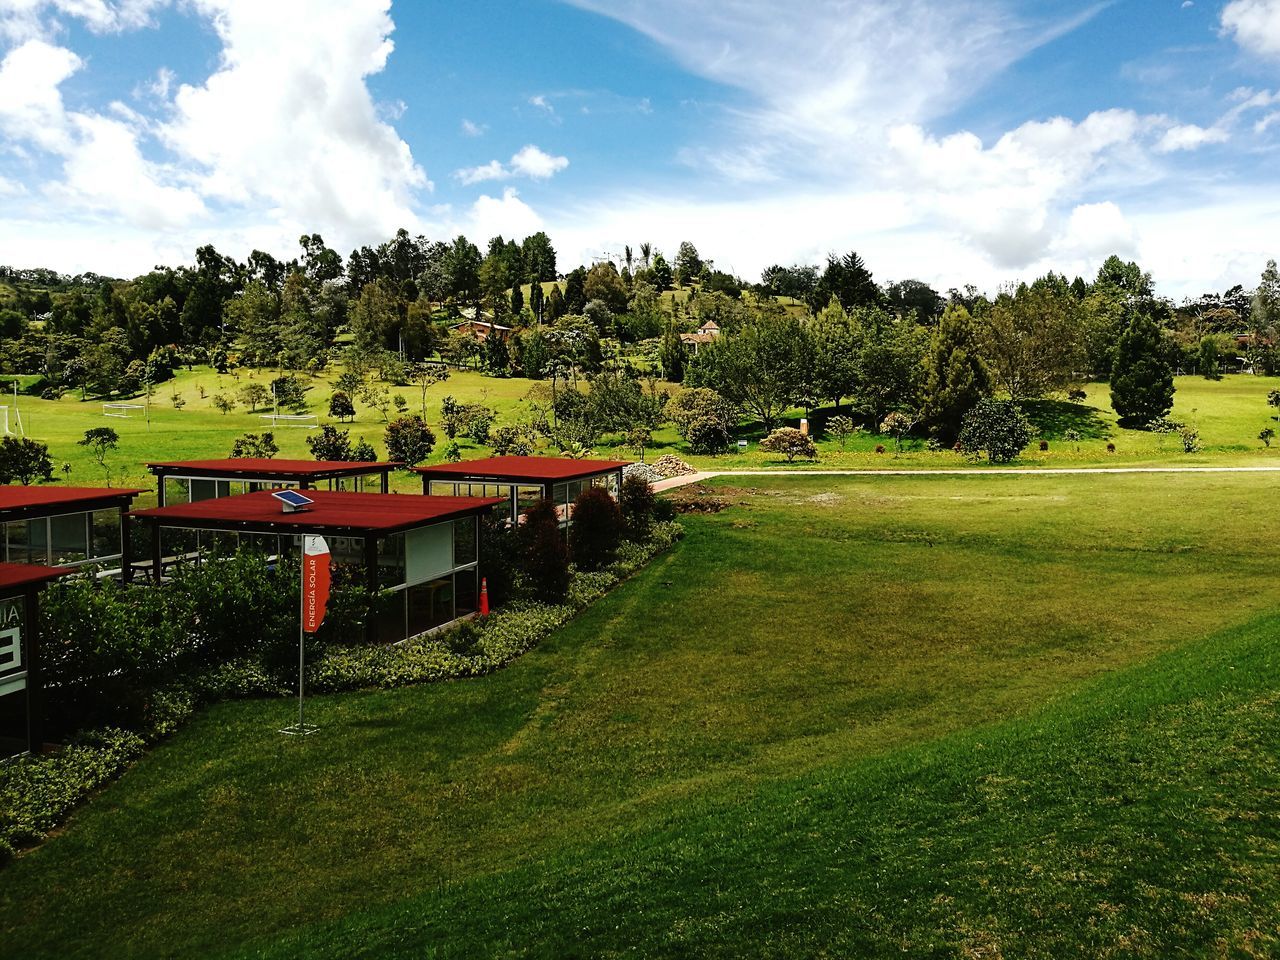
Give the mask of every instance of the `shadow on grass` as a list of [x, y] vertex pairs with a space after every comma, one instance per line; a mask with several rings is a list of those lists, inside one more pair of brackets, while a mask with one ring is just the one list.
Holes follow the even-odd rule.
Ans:
[[1101, 412], [1098, 408], [1068, 401], [1042, 399], [1025, 401], [1019, 403], [1024, 412], [1045, 439], [1061, 439], [1067, 430], [1076, 430], [1083, 439], [1109, 439], [1112, 435], [1110, 425], [1101, 416]]

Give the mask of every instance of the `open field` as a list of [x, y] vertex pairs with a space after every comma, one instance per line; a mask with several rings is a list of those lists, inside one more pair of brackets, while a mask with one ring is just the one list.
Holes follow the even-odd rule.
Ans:
[[[1256, 437], [1263, 426], [1277, 425], [1265, 400], [1269, 391], [1280, 388], [1280, 379], [1239, 375], [1215, 382], [1196, 377], [1179, 377], [1173, 416], [1199, 429], [1203, 451], [1184, 454], [1178, 437], [1119, 428], [1104, 384], [1087, 385], [1088, 399], [1080, 405], [1057, 400], [1028, 403], [1027, 409], [1051, 448], [1041, 453], [1034, 442], [1017, 463], [1029, 466], [1280, 465], [1280, 442], [1268, 450]], [[132, 411], [129, 419], [105, 418], [101, 400], [80, 401], [75, 393], [53, 402], [24, 397], [19, 401], [28, 434], [49, 444], [57, 476], [71, 483], [98, 484], [104, 479], [101, 469], [77, 442], [90, 427], [112, 425], [121, 436], [120, 449], [109, 457], [115, 485], [148, 486], [149, 475], [138, 465], [149, 460], [225, 456], [240, 434], [272, 429], [269, 421], [241, 406], [224, 416], [211, 405], [217, 391], [232, 395], [250, 381], [269, 383], [275, 372], [247, 370], [219, 376], [208, 367], [179, 372], [174, 381], [160, 385], [152, 398], [149, 428], [142, 411]], [[498, 411], [498, 425], [518, 423], [527, 416], [524, 400], [535, 381], [488, 377], [472, 371], [453, 371], [449, 380], [428, 390], [427, 417], [439, 440], [429, 463], [441, 460], [446, 441], [439, 427], [441, 399], [448, 394], [463, 402], [484, 403]], [[922, 440], [913, 440], [897, 455], [891, 438], [861, 432], [842, 450], [836, 441], [819, 438], [821, 469], [978, 467], [951, 451], [929, 451]], [[674, 452], [696, 465], [721, 469], [778, 467], [784, 462], [756, 448], [762, 431], [745, 426], [742, 435], [751, 439], [748, 451], [711, 457], [691, 455], [671, 426], [657, 431], [648, 458]], [[381, 452], [384, 426], [380, 413], [357, 402], [357, 418], [349, 426], [353, 438], [364, 436]], [[280, 426], [274, 431], [283, 456], [310, 458], [303, 428]], [[331, 376], [316, 377], [308, 393], [309, 410], [326, 423]], [[609, 435], [596, 451], [603, 456], [634, 459], [619, 437]], [[414, 387], [390, 387], [405, 397], [411, 413], [420, 410], [421, 396]], [[463, 458], [489, 456], [489, 450], [459, 437]], [[398, 490], [418, 489], [411, 477], [395, 477]], [[176, 390], [187, 406], [175, 411], [169, 398]], [[1083, 437], [1077, 445], [1062, 439], [1073, 428]], [[799, 471], [815, 465], [799, 463], [790, 466]], [[69, 475], [59, 469], [64, 462], [72, 465]], [[789, 415], [794, 423], [803, 413], [797, 410]], [[1106, 450], [1108, 442], [1117, 445], [1114, 454]], [[876, 445], [884, 445], [886, 453], [875, 454]]]
[[0, 894], [0, 936], [14, 955], [549, 956], [673, 955], [1031, 957], [1274, 955], [1280, 902], [1277, 709], [1280, 545], [1265, 532], [1274, 499], [1268, 479], [1246, 474], [1156, 477], [779, 478], [709, 489], [733, 505], [719, 514], [687, 517], [688, 540], [511, 668], [482, 680], [315, 699], [322, 735], [300, 743], [275, 734], [291, 709], [286, 701], [225, 704], [206, 712], [75, 815], [61, 835], [5, 868]]

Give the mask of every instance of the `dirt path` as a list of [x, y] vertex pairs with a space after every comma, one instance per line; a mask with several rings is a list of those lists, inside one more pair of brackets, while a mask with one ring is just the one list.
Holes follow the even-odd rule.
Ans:
[[1254, 466], [1250, 467], [1117, 467], [926, 469], [803, 470], [799, 469], [702, 471], [694, 474], [660, 481], [654, 484], [654, 491], [661, 492], [723, 476], [944, 476], [977, 477], [996, 475], [1031, 475], [1129, 474], [1220, 473], [1280, 473], [1280, 466]]

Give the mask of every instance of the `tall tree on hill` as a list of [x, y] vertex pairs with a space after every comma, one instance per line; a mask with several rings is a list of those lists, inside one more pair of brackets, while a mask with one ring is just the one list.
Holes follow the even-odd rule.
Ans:
[[946, 302], [944, 298], [928, 284], [920, 280], [909, 279], [890, 284], [886, 289], [886, 299], [890, 309], [902, 317], [914, 312], [918, 322], [926, 326], [933, 326], [941, 316]]
[[946, 308], [933, 334], [925, 364], [926, 369], [922, 418], [931, 435], [942, 444], [950, 446], [957, 441], [965, 413], [993, 391], [991, 377], [986, 364], [981, 357], [976, 326], [968, 311], [961, 305], [951, 305]]
[[583, 286], [583, 291], [587, 301], [596, 300], [602, 301], [614, 315], [626, 312], [628, 304], [627, 291], [612, 261], [603, 261], [594, 265], [587, 273]]
[[530, 286], [530, 292], [528, 300], [529, 307], [535, 318], [539, 323], [543, 322], [543, 315], [545, 298], [542, 283], [538, 281], [533, 281]]
[[814, 376], [819, 394], [838, 407], [843, 399], [854, 392], [857, 376], [858, 343], [852, 321], [836, 299], [832, 298], [827, 307], [822, 310], [809, 325], [808, 331], [814, 342], [815, 348]]
[[1172, 408], [1174, 393], [1173, 374], [1165, 359], [1161, 332], [1154, 322], [1144, 314], [1136, 313], [1118, 343], [1112, 372], [1111, 389], [1112, 404], [1122, 423], [1138, 427], [1167, 415]]
[[652, 248], [652, 244], [648, 242], [642, 242], [639, 246], [640, 258], [642, 269], [649, 269], [651, 262]]
[[703, 262], [695, 245], [689, 241], [682, 241], [679, 246], [675, 257], [674, 266], [678, 283], [682, 286], [686, 286], [698, 278], [703, 268]]
[[460, 235], [452, 244], [445, 258], [444, 267], [449, 295], [460, 305], [473, 305], [478, 303], [481, 294], [480, 275], [480, 267], [483, 259], [478, 248], [464, 236]]
[[547, 324], [553, 324], [567, 314], [567, 308], [564, 296], [558, 283], [553, 285], [547, 297], [544, 312], [543, 322]]
[[521, 246], [521, 253], [525, 280], [535, 282], [551, 282], [557, 279], [557, 271], [556, 252], [546, 232], [539, 231], [526, 238]]
[[1276, 341], [1280, 334], [1280, 274], [1275, 260], [1269, 260], [1253, 295], [1249, 316], [1249, 357], [1255, 373], [1273, 373], [1276, 366]]
[[659, 349], [659, 361], [664, 379], [674, 383], [680, 383], [684, 380], [687, 357], [684, 345], [673, 325], [668, 327], [662, 338]]
[[761, 277], [761, 286], [764, 292], [772, 296], [785, 296], [808, 303], [818, 283], [818, 269], [810, 265], [796, 265], [788, 267], [773, 265], [763, 271]]
[[877, 305], [883, 301], [883, 295], [861, 257], [855, 252], [850, 252], [841, 257], [830, 255], [824, 270], [809, 298], [810, 308], [816, 312], [827, 305], [833, 295], [847, 312], [858, 307]]
[[796, 398], [805, 334], [799, 321], [779, 309], [761, 311], [734, 333], [724, 334], [702, 349], [696, 359], [697, 381], [693, 386], [710, 386], [723, 396], [756, 416], [766, 432], [771, 431], [783, 413]]
[[567, 314], [578, 315], [582, 313], [587, 301], [585, 290], [585, 284], [587, 272], [583, 267], [579, 266], [566, 275], [566, 284], [564, 292], [565, 309]]
[[325, 245], [320, 234], [302, 235], [299, 240], [303, 253], [300, 264], [308, 280], [315, 284], [320, 285], [340, 278], [343, 274], [342, 258], [337, 252]]
[[1064, 388], [1073, 380], [1084, 363], [1084, 345], [1080, 336], [1080, 306], [1069, 290], [1050, 283], [1037, 283], [1030, 286], [1022, 285], [1012, 292], [1004, 292], [979, 316], [983, 355], [988, 362], [996, 385], [1015, 401], [1041, 397]]

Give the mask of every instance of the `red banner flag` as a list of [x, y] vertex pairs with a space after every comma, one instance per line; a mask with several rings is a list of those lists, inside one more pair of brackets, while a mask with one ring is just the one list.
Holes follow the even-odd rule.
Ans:
[[315, 633], [323, 622], [330, 591], [330, 553], [326, 541], [321, 536], [305, 536], [302, 571], [303, 615], [303, 630], [308, 633]]

